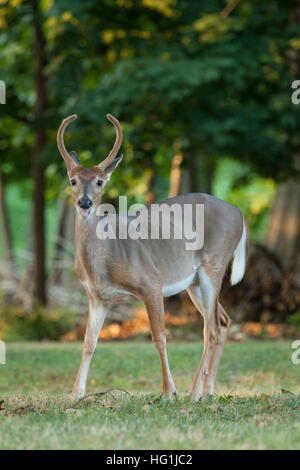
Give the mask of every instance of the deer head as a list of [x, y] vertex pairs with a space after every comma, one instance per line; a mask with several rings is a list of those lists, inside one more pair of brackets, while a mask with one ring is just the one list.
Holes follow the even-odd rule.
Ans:
[[107, 118], [114, 126], [116, 130], [116, 137], [114, 145], [107, 157], [98, 165], [91, 168], [86, 168], [82, 167], [80, 160], [75, 151], [67, 152], [64, 142], [64, 133], [66, 128], [70, 122], [77, 118], [77, 115], [72, 115], [62, 121], [57, 134], [57, 142], [60, 153], [66, 164], [69, 178], [72, 189], [72, 200], [75, 207], [80, 216], [86, 218], [98, 207], [101, 202], [103, 188], [110, 178], [111, 174], [123, 158], [122, 156], [115, 158], [120, 148], [122, 141], [122, 130], [119, 122], [114, 116], [107, 114]]

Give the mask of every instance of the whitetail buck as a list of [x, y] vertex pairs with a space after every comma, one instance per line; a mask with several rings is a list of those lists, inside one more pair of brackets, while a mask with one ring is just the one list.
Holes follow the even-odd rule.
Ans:
[[[113, 147], [107, 158], [98, 165], [91, 168], [83, 168], [76, 153], [67, 151], [64, 144], [64, 133], [67, 125], [78, 116], [72, 115], [63, 121], [58, 131], [57, 140], [59, 150], [66, 164], [72, 189], [72, 200], [77, 212], [75, 231], [76, 249], [75, 270], [88, 295], [89, 305], [88, 321], [84, 341], [81, 365], [73, 389], [73, 395], [80, 398], [84, 395], [89, 367], [104, 320], [107, 308], [124, 294], [131, 294], [144, 303], [149, 317], [153, 341], [159, 353], [161, 362], [163, 392], [171, 396], [176, 393], [167, 358], [163, 298], [180, 292], [186, 289], [192, 301], [204, 319], [204, 348], [200, 364], [196, 372], [191, 389], [191, 396], [196, 400], [213, 393], [215, 380], [227, 333], [230, 319], [219, 302], [219, 294], [226, 267], [233, 257], [231, 284], [237, 284], [245, 273], [248, 239], [248, 234], [246, 224], [240, 211], [232, 205], [206, 194], [188, 194], [161, 201], [158, 205], [176, 205], [183, 208], [185, 204], [204, 204], [204, 244], [201, 249], [187, 250], [184, 239], [136, 239], [110, 238], [99, 240], [95, 232], [99, 218], [96, 209], [100, 206], [103, 188], [122, 158], [117, 156], [122, 140], [122, 132], [118, 120], [111, 115], [107, 115], [108, 120], [113, 124], [116, 130], [116, 139]], [[116, 216], [118, 225], [129, 223], [130, 214]], [[144, 208], [144, 213], [150, 215], [151, 205]], [[191, 220], [192, 225], [197, 227], [196, 220]], [[172, 220], [174, 224], [181, 221]]]

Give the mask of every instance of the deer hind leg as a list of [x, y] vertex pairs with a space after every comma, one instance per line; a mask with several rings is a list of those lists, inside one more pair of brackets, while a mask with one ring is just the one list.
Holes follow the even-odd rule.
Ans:
[[163, 393], [168, 395], [171, 397], [176, 394], [176, 391], [169, 367], [167, 354], [166, 343], [165, 325], [164, 314], [164, 309], [163, 296], [156, 297], [155, 294], [150, 298], [144, 300], [147, 311], [149, 318], [152, 335], [152, 339], [155, 346], [158, 351], [160, 358], [162, 370], [162, 379]]
[[89, 310], [87, 327], [86, 329], [82, 354], [82, 358], [80, 366], [76, 380], [73, 387], [72, 395], [80, 398], [85, 395], [86, 383], [89, 369], [90, 365], [98, 339], [105, 317], [106, 312], [105, 311], [102, 304], [92, 299], [89, 299]]
[[214, 387], [218, 370], [219, 364], [222, 356], [224, 345], [226, 341], [229, 325], [230, 327], [230, 319], [220, 303], [218, 303], [216, 333], [214, 351], [212, 355], [211, 360], [209, 366], [209, 374], [206, 379], [204, 386], [204, 395], [212, 395], [214, 391]]
[[211, 371], [210, 369], [212, 365], [215, 348], [217, 333], [217, 301], [219, 290], [208, 275], [203, 270], [199, 272], [199, 279], [200, 283], [198, 285], [194, 285], [187, 289], [188, 293], [199, 312], [203, 315], [204, 321], [204, 347], [200, 364], [195, 374], [190, 394], [196, 401], [208, 394], [208, 388], [205, 384], [210, 380], [209, 378]]

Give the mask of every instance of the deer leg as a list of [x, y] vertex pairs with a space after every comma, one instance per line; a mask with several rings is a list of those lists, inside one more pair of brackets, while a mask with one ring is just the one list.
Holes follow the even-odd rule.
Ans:
[[205, 385], [210, 373], [210, 366], [212, 357], [214, 352], [216, 335], [216, 316], [217, 294], [213, 284], [204, 272], [199, 275], [203, 282], [203, 284], [192, 286], [187, 290], [194, 304], [204, 318], [204, 347], [200, 364], [195, 374], [190, 394], [193, 399], [198, 400], [208, 394]]
[[209, 365], [209, 374], [205, 381], [204, 388], [204, 395], [212, 395], [214, 391], [214, 387], [219, 365], [222, 356], [224, 345], [226, 341], [229, 325], [230, 327], [230, 319], [220, 303], [218, 303], [218, 324], [216, 328], [216, 335], [214, 351]]
[[97, 342], [105, 317], [105, 311], [102, 304], [90, 298], [89, 303], [89, 308], [87, 328], [86, 329], [82, 354], [82, 358], [80, 366], [76, 380], [74, 384], [72, 392], [73, 396], [80, 397], [84, 396], [86, 387], [86, 383], [91, 360], [92, 359]]
[[168, 395], [171, 397], [176, 394], [176, 391], [169, 367], [167, 354], [166, 343], [165, 325], [164, 314], [164, 305], [162, 296], [157, 298], [154, 293], [153, 298], [148, 298], [144, 301], [147, 311], [149, 318], [152, 335], [152, 339], [155, 346], [158, 351], [160, 358], [162, 370], [162, 379], [163, 393]]

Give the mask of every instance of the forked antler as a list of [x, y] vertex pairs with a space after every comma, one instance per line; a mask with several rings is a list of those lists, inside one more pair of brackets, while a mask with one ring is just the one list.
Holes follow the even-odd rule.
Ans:
[[117, 154], [120, 148], [122, 141], [122, 132], [121, 127], [119, 122], [115, 117], [110, 114], [105, 115], [109, 121], [114, 125], [116, 132], [116, 137], [114, 145], [112, 149], [106, 159], [98, 165], [102, 168], [103, 169], [104, 169], [113, 161]]
[[[71, 115], [62, 121], [57, 134], [57, 142], [58, 148], [62, 156], [66, 163], [69, 168], [74, 168], [79, 163], [76, 163], [67, 150], [64, 143], [64, 134], [65, 130], [69, 123], [77, 118], [77, 115]], [[115, 117], [110, 114], [107, 114], [107, 118], [114, 126], [116, 130], [116, 137], [114, 145], [112, 149], [109, 154], [104, 161], [99, 164], [100, 168], [105, 169], [113, 161], [117, 154], [120, 148], [122, 141], [122, 132], [121, 127], [119, 121]]]
[[77, 166], [77, 164], [70, 155], [66, 149], [64, 142], [64, 134], [65, 130], [69, 123], [77, 118], [77, 115], [71, 115], [62, 121], [57, 134], [57, 144], [61, 155], [69, 168], [73, 168], [73, 167]]

